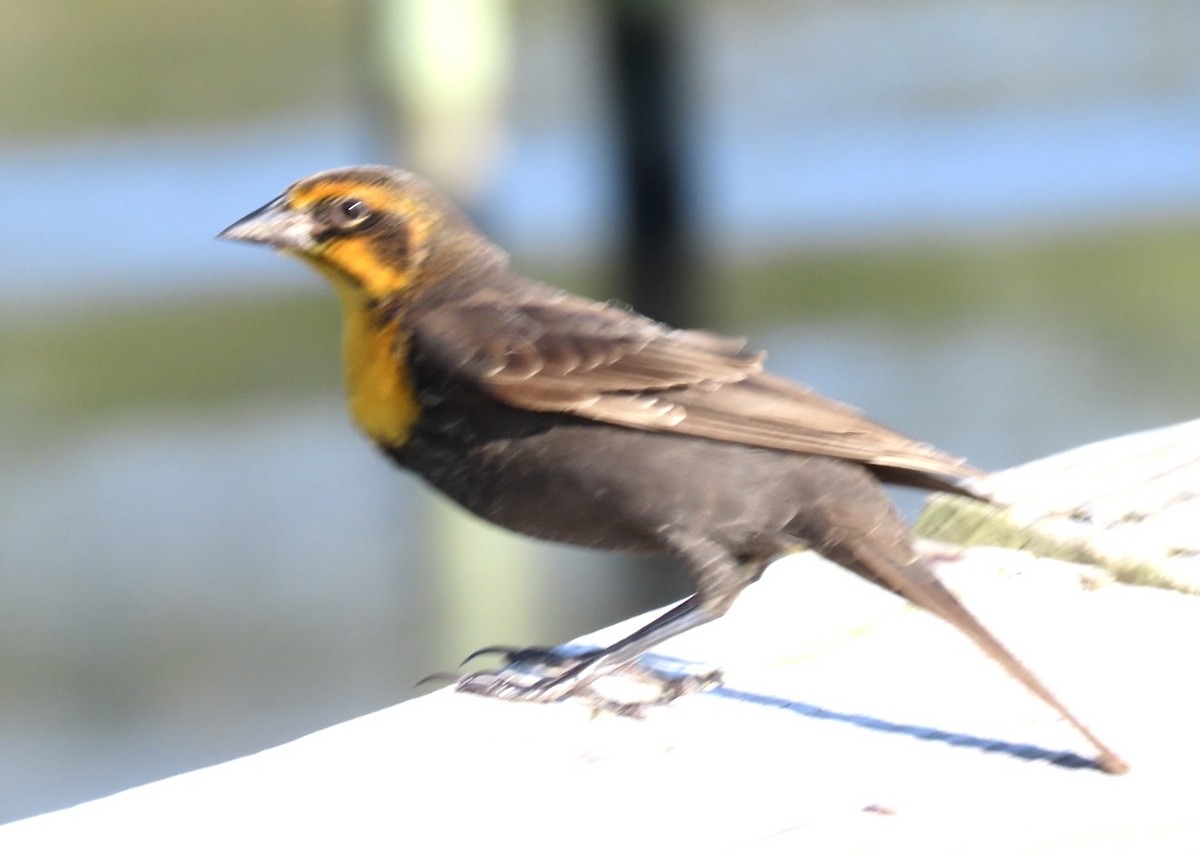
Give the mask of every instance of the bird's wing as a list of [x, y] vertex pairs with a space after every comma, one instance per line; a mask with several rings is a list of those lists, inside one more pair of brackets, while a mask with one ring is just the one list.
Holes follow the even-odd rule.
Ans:
[[[411, 331], [415, 346], [448, 372], [476, 383], [500, 401], [528, 410], [566, 412], [602, 418], [590, 410], [607, 398], [623, 399], [664, 390], [699, 386], [721, 387], [761, 372], [762, 354], [744, 352], [745, 341], [701, 331], [674, 330], [630, 311], [559, 292], [521, 297], [482, 292], [460, 301], [441, 304], [415, 322]], [[669, 426], [675, 419], [647, 414], [645, 427]]]
[[525, 410], [565, 413], [638, 429], [684, 434], [716, 440], [848, 459], [891, 469], [925, 472], [958, 480], [979, 474], [959, 460], [872, 422], [850, 407], [763, 371], [763, 354], [744, 351], [745, 341], [702, 331], [673, 329], [626, 310], [558, 292], [547, 292], [523, 299], [484, 293], [441, 305], [421, 318], [410, 331], [414, 345], [446, 371], [475, 384], [498, 401]]

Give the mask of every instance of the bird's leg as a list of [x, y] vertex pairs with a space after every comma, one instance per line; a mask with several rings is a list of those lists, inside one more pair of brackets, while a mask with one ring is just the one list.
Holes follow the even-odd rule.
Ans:
[[740, 562], [720, 547], [707, 541], [685, 542], [676, 548], [688, 563], [697, 584], [698, 592], [619, 641], [600, 650], [577, 656], [565, 655], [535, 647], [527, 657], [522, 650], [498, 649], [515, 664], [549, 664], [557, 673], [539, 676], [508, 668], [495, 672], [480, 672], [463, 677], [457, 684], [458, 691], [509, 700], [533, 702], [551, 702], [576, 694], [585, 694], [597, 707], [622, 712], [638, 712], [645, 704], [627, 704], [605, 698], [590, 685], [598, 678], [615, 673], [658, 684], [661, 696], [655, 702], [662, 703], [719, 679], [715, 672], [698, 677], [693, 675], [681, 677], [664, 675], [635, 663], [636, 657], [665, 640], [715, 619], [724, 614], [740, 592], [761, 575], [763, 562]]
[[[694, 596], [668, 610], [617, 643], [607, 648], [594, 648], [577, 652], [569, 652], [560, 647], [554, 648], [537, 646], [521, 647], [502, 645], [490, 645], [476, 650], [463, 660], [463, 665], [481, 656], [493, 654], [502, 654], [506, 665], [525, 666], [539, 666], [551, 669], [565, 670], [574, 666], [591, 662], [603, 654], [612, 652], [619, 646], [642, 639], [646, 634], [655, 632], [662, 627], [670, 624], [696, 607]], [[630, 654], [635, 657], [647, 647]], [[653, 640], [651, 647], [658, 642]]]
[[[516, 668], [507, 667], [497, 672], [478, 672], [462, 678], [457, 685], [458, 691], [509, 700], [539, 702], [557, 701], [581, 690], [599, 677], [619, 670], [638, 679], [652, 672], [634, 666], [633, 660], [642, 653], [664, 640], [715, 618], [699, 605], [698, 596], [694, 595], [628, 636], [607, 647], [581, 655], [562, 654], [543, 648], [510, 651], [500, 650]], [[548, 665], [552, 673], [537, 675], [521, 669], [528, 664]]]

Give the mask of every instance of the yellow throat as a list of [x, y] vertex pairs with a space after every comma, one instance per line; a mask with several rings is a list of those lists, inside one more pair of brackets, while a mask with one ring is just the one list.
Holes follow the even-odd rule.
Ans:
[[405, 444], [419, 415], [419, 407], [407, 371], [407, 346], [397, 322], [381, 322], [372, 310], [370, 301], [362, 291], [329, 267], [317, 263], [318, 269], [332, 280], [342, 306], [343, 322], [343, 364], [344, 380], [350, 411], [356, 423], [372, 440], [384, 446], [395, 447]]

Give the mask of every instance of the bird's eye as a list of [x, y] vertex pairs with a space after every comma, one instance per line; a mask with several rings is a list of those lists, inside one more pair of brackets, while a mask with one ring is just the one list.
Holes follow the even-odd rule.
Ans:
[[373, 212], [369, 205], [360, 199], [353, 198], [336, 199], [329, 208], [329, 217], [333, 226], [342, 230], [352, 229], [363, 224], [372, 216]]

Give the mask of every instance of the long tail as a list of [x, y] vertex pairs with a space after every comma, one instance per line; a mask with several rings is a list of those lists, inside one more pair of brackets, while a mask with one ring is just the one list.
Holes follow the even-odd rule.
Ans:
[[913, 603], [939, 616], [971, 638], [985, 653], [1001, 665], [1006, 671], [1070, 722], [1098, 751], [1097, 764], [1108, 773], [1121, 774], [1128, 770], [1128, 765], [1062, 704], [1052, 692], [984, 627], [939, 580], [924, 560], [912, 554], [908, 563], [898, 562], [882, 548], [869, 537], [842, 543], [825, 554], [832, 559], [904, 597]]

